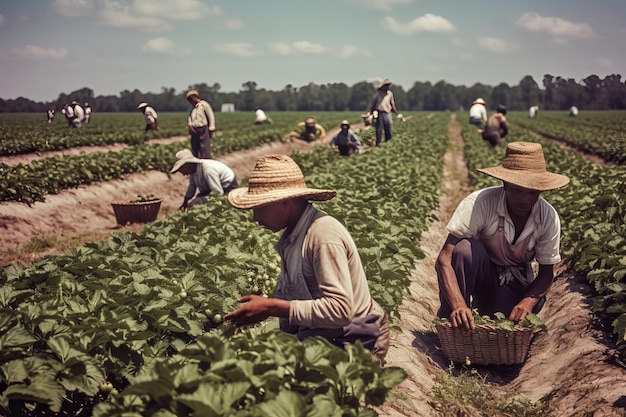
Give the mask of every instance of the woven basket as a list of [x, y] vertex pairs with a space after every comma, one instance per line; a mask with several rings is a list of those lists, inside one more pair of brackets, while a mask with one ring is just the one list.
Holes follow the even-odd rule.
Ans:
[[477, 325], [472, 332], [452, 327], [449, 322], [434, 324], [445, 355], [450, 361], [463, 363], [468, 359], [475, 365], [511, 365], [524, 363], [535, 331], [531, 327], [516, 327], [512, 331], [488, 325]]
[[129, 223], [147, 223], [155, 220], [159, 212], [162, 199], [155, 200], [144, 202], [115, 202], [111, 203], [116, 219], [118, 225], [125, 225]]

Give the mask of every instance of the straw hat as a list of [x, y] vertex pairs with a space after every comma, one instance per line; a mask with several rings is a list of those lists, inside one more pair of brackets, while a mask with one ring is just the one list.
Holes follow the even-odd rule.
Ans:
[[348, 120], [342, 120], [340, 124], [341, 127], [346, 126], [350, 127], [350, 124]]
[[182, 166], [188, 163], [201, 163], [202, 160], [194, 156], [193, 156], [192, 152], [188, 149], [184, 149], [177, 152], [176, 155], [177, 160], [174, 165], [170, 171], [170, 173], [174, 173], [178, 171]]
[[486, 105], [486, 103], [484, 99], [479, 97], [475, 100], [474, 101], [472, 104], [479, 104]]
[[386, 85], [390, 85], [391, 83], [392, 82], [388, 79], [385, 79], [384, 81], [380, 83], [377, 87], [377, 89], [380, 89]]
[[137, 107], [137, 109], [140, 109], [148, 106], [148, 103], [144, 102], [141, 102]]
[[186, 96], [186, 100], [187, 99], [192, 96], [198, 96], [199, 98], [199, 92], [197, 90], [193, 89], [187, 92], [185, 98]]
[[255, 166], [250, 175], [248, 187], [237, 188], [228, 194], [228, 200], [231, 205], [240, 209], [250, 209], [276, 202], [297, 197], [303, 197], [313, 201], [326, 201], [332, 199], [337, 191], [307, 188], [301, 168], [289, 156], [276, 154], [264, 156], [258, 159]]
[[500, 166], [487, 168], [478, 169], [478, 171], [501, 180], [530, 190], [545, 191], [557, 189], [567, 185], [570, 181], [568, 177], [564, 175], [553, 173], [547, 171], [543, 151], [541, 144], [528, 142], [511, 142], [507, 146], [504, 158]]

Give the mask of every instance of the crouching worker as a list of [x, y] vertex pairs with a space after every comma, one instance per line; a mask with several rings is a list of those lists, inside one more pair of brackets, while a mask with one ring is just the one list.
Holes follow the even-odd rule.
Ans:
[[350, 128], [350, 123], [346, 120], [342, 120], [340, 127], [341, 130], [332, 138], [330, 145], [340, 156], [349, 156], [362, 150], [362, 144], [360, 139]]
[[172, 173], [179, 172], [184, 175], [189, 177], [189, 184], [182, 204], [179, 209], [183, 212], [189, 207], [198, 204], [202, 204], [207, 202], [210, 193], [213, 192], [223, 195], [238, 187], [238, 183], [234, 171], [225, 164], [219, 161], [211, 159], [202, 159], [194, 157], [190, 150], [185, 149], [176, 153], [177, 160], [170, 172]]
[[347, 343], [355, 343], [358, 339], [383, 365], [389, 342], [389, 324], [387, 314], [371, 296], [365, 274], [355, 243], [346, 228], [336, 219], [315, 208], [310, 201], [324, 201], [332, 199], [336, 195], [336, 191], [307, 188], [301, 169], [292, 159], [284, 155], [267, 155], [259, 159], [250, 175], [248, 187], [235, 189], [227, 196], [231, 205], [240, 209], [252, 209], [254, 221], [273, 232], [284, 231], [275, 246], [280, 256], [282, 265], [274, 299], [250, 294], [237, 300], [244, 305], [224, 317], [237, 326], [255, 324], [272, 316], [279, 318], [281, 330], [295, 335], [300, 340], [314, 336], [321, 336], [340, 347]]
[[303, 122], [299, 122], [298, 125], [302, 130], [300, 132], [292, 131], [288, 133], [285, 137], [287, 138], [305, 140], [303, 141], [312, 142], [326, 136], [326, 131], [324, 127], [320, 124], [317, 121], [313, 116], [309, 116]]
[[[554, 277], [554, 265], [560, 261], [560, 222], [557, 210], [540, 196], [541, 192], [561, 188], [569, 183], [569, 177], [547, 171], [542, 147], [539, 143], [513, 142], [508, 145], [501, 166], [479, 169], [478, 171], [501, 180], [503, 185], [486, 188], [474, 192], [460, 202], [447, 226], [448, 235], [435, 264], [439, 284], [440, 308], [437, 316], [450, 319], [451, 326], [474, 329], [472, 309], [477, 309], [480, 315], [494, 316], [495, 312], [501, 312], [512, 321], [522, 321], [528, 313], [539, 313]], [[532, 260], [538, 262], [538, 271], [536, 277], [531, 264]]]

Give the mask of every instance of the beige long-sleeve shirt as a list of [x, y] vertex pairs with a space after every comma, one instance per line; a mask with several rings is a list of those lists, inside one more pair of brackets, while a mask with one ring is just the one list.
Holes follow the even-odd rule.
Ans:
[[[304, 220], [314, 207], [310, 204], [296, 226], [289, 236], [282, 236], [275, 246], [283, 261], [283, 269], [299, 263], [293, 261], [293, 257], [302, 257], [302, 273], [306, 281], [316, 283], [316, 287], [312, 288], [312, 299], [292, 300], [290, 304], [289, 325], [310, 328], [340, 328], [347, 325], [356, 317], [363, 317], [369, 314], [377, 314], [384, 315], [384, 311], [371, 297], [367, 280], [355, 243], [349, 233], [339, 221], [328, 215], [318, 218], [306, 229]], [[301, 233], [305, 233], [301, 253], [293, 244]], [[298, 271], [286, 270], [287, 274], [298, 274]]]

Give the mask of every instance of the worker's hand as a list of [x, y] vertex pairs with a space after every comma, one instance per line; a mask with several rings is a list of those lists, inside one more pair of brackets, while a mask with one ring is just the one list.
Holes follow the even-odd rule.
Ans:
[[209, 130], [208, 132], [209, 134], [209, 138], [213, 138], [214, 134], [215, 136], [215, 131], [213, 130]]
[[269, 317], [272, 309], [273, 299], [251, 294], [241, 297], [237, 301], [244, 304], [236, 310], [228, 314], [223, 318], [227, 321], [230, 321], [237, 326], [240, 326], [254, 324], [264, 320]]
[[450, 315], [450, 322], [453, 327], [458, 327], [470, 330], [473, 330], [475, 327], [472, 310], [467, 307], [459, 308], [452, 311]]
[[185, 212], [187, 208], [187, 206], [183, 205], [182, 204], [179, 208], [179, 209], [181, 212]]
[[189, 132], [192, 134], [196, 134], [196, 131], [194, 127], [193, 126], [189, 126]]
[[401, 120], [401, 121], [405, 121], [406, 120], [404, 116], [402, 115], [404, 114], [398, 113], [397, 116], [397, 118]]
[[515, 306], [513, 308], [509, 316], [509, 320], [516, 322], [523, 320], [527, 314], [531, 313], [533, 309], [539, 300], [535, 298], [525, 297]]

